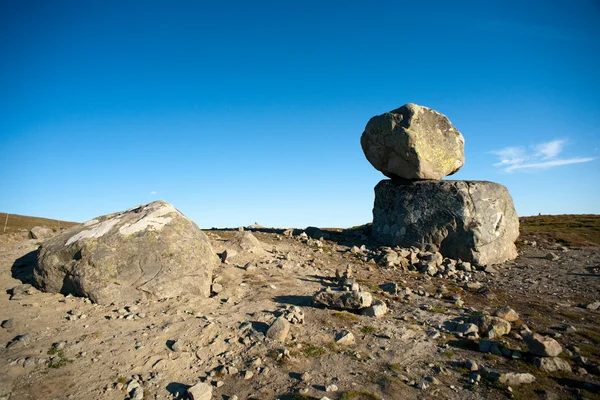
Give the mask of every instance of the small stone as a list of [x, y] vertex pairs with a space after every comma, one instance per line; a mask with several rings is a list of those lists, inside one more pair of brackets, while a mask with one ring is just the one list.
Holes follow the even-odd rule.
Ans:
[[247, 370], [248, 371], [245, 371], [244, 375], [244, 379], [247, 380], [251, 379], [254, 375], [255, 374], [251, 371]]
[[495, 314], [496, 316], [505, 320], [509, 322], [514, 322], [520, 319], [519, 315], [511, 308], [507, 306], [496, 310]]
[[387, 313], [388, 309], [386, 303], [380, 300], [375, 300], [373, 304], [369, 307], [366, 308], [361, 311], [363, 315], [367, 315], [367, 316], [379, 318], [383, 316]]
[[456, 325], [455, 331], [463, 334], [466, 335], [473, 332], [478, 332], [479, 330], [478, 326], [474, 324], [470, 323], [461, 323]]
[[555, 261], [559, 259], [559, 256], [552, 252], [548, 252], [545, 257], [546, 259], [551, 261]]
[[180, 340], [176, 340], [178, 341], [173, 342], [171, 346], [172, 351], [177, 352], [181, 352], [183, 349], [184, 345], [182, 341]]
[[304, 372], [300, 377], [301, 381], [305, 382], [309, 382], [311, 380], [311, 376], [308, 372]]
[[279, 316], [274, 322], [267, 331], [266, 335], [269, 339], [274, 340], [280, 342], [285, 342], [286, 339], [289, 333], [290, 327], [290, 323], [283, 316]]
[[3, 329], [4, 328], [7, 329], [11, 329], [14, 327], [15, 323], [14, 319], [13, 318], [9, 318], [11, 319], [4, 320], [1, 325]]
[[524, 335], [524, 339], [528, 347], [530, 353], [537, 356], [546, 357], [555, 357], [562, 352], [562, 348], [560, 344], [554, 339], [537, 334]]
[[201, 382], [187, 389], [187, 393], [191, 400], [212, 400], [212, 390], [213, 392], [212, 386], [206, 383]]
[[356, 343], [354, 335], [349, 331], [345, 330], [336, 335], [335, 342], [336, 344], [343, 345], [352, 345]]
[[144, 391], [142, 387], [135, 387], [130, 393], [130, 399], [133, 400], [142, 400], [144, 397]]
[[594, 311], [598, 310], [600, 307], [600, 301], [595, 301], [597, 302], [590, 303], [585, 306], [586, 309]]
[[561, 358], [557, 357], [535, 357], [533, 360], [533, 364], [539, 368], [545, 371], [550, 372], [561, 371], [570, 372], [572, 371], [571, 367], [567, 361]]
[[224, 386], [224, 382], [219, 380], [220, 381], [216, 381], [215, 384], [216, 387], [219, 388], [223, 386]]
[[336, 392], [338, 391], [338, 387], [334, 384], [330, 384], [332, 385], [327, 385], [325, 389], [326, 392]]
[[504, 384], [511, 385], [515, 386], [523, 384], [529, 384], [535, 382], [536, 378], [532, 374], [528, 373], [518, 373], [514, 372], [498, 373], [495, 372], [488, 374], [488, 379], [493, 381], [497, 381]]
[[490, 339], [495, 339], [510, 333], [511, 327], [510, 322], [498, 317], [494, 317], [487, 315], [482, 315], [475, 318], [475, 320], [481, 333], [486, 335]]
[[223, 286], [219, 283], [213, 283], [211, 289], [213, 293], [218, 294], [222, 292], [223, 290]]
[[479, 367], [475, 360], [467, 360], [465, 363], [465, 367], [469, 369], [472, 372], [478, 371], [479, 369]]

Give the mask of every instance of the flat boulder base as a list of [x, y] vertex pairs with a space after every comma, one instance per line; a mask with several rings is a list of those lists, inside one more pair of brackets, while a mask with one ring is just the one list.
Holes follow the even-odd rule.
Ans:
[[446, 116], [432, 109], [414, 104], [407, 104], [402, 107], [370, 119], [361, 137], [361, 146], [368, 161], [378, 170], [390, 178], [400, 178], [409, 180], [440, 179], [457, 171], [464, 165], [464, 139], [462, 135], [451, 123]]
[[171, 205], [163, 201], [157, 201], [121, 212], [99, 217], [60, 233], [44, 243], [40, 249], [34, 275], [36, 286], [44, 291], [87, 297], [99, 304], [124, 303], [146, 298], [166, 298], [182, 295], [209, 296], [213, 268], [219, 261], [206, 236], [196, 225]]
[[382, 180], [376, 185], [372, 232], [373, 238], [383, 244], [408, 248], [412, 246], [424, 248], [426, 244], [432, 244], [438, 247], [441, 254], [446, 257], [470, 262], [480, 265], [498, 264], [517, 257], [515, 242], [519, 234], [519, 222], [511, 196], [505, 187], [496, 183], [484, 181], [417, 181], [409, 183], [403, 183], [390, 180]]

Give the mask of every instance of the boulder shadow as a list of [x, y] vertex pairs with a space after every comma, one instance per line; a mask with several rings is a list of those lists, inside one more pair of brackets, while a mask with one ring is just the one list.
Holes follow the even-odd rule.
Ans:
[[30, 284], [34, 284], [33, 272], [37, 265], [37, 259], [39, 252], [38, 248], [35, 250], [30, 252], [15, 260], [11, 268], [11, 274], [13, 278], [19, 280], [24, 283]]
[[285, 295], [280, 296], [276, 296], [272, 299], [276, 302], [281, 304], [290, 305], [309, 307], [314, 307], [312, 299], [312, 296], [307, 296]]
[[[308, 395], [301, 395], [297, 393], [286, 393], [286, 394], [275, 397], [278, 399], [285, 400], [296, 400], [300, 399], [307, 400], [317, 400], [321, 399], [319, 397], [315, 397]], [[249, 400], [254, 400], [254, 398], [249, 398]]]
[[558, 377], [550, 377], [560, 385], [581, 390], [582, 389], [595, 394], [600, 394], [600, 385], [592, 382], [579, 380], [570, 378]]
[[266, 333], [270, 326], [267, 323], [258, 321], [250, 321], [252, 328], [253, 329], [258, 332], [263, 334], [267, 334]]
[[187, 393], [187, 389], [191, 386], [181, 383], [177, 382], [171, 382], [166, 386], [166, 390], [170, 393], [172, 397], [171, 398], [175, 400], [181, 400], [188, 399]]

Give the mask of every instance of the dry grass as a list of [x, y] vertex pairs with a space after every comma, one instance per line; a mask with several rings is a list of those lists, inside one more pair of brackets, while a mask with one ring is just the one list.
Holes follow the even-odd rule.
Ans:
[[530, 239], [536, 236], [541, 237], [549, 241], [568, 246], [581, 246], [600, 245], [600, 215], [590, 214], [584, 214], [580, 215], [545, 215], [526, 217], [520, 217], [520, 225], [521, 237], [524, 239]]
[[[78, 224], [78, 223], [35, 217], [25, 216], [14, 214], [8, 214], [8, 221], [6, 213], [0, 213], [0, 234], [5, 233], [25, 232], [36, 226], [45, 226], [58, 231], [62, 228], [70, 227]], [[5, 222], [7, 223], [5, 232], [4, 230]]]

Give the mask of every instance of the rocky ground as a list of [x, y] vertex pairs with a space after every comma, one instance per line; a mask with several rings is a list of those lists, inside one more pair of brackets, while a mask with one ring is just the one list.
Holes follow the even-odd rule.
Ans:
[[[593, 246], [570, 248], [532, 237], [520, 237], [518, 259], [486, 269], [439, 258], [435, 252], [382, 248], [369, 241], [364, 230], [308, 232], [257, 229], [252, 230], [265, 252], [229, 251], [215, 274], [211, 299], [178, 298], [109, 306], [94, 305], [87, 299], [40, 292], [28, 286], [40, 241], [18, 233], [0, 236], [0, 344], [0, 399], [211, 399], [236, 399], [393, 399], [416, 398], [478, 399], [523, 398], [600, 398], [600, 249]], [[341, 285], [358, 285], [380, 302], [378, 310], [340, 310], [312, 301], [315, 293]], [[221, 254], [237, 230], [207, 231], [214, 249]]]

